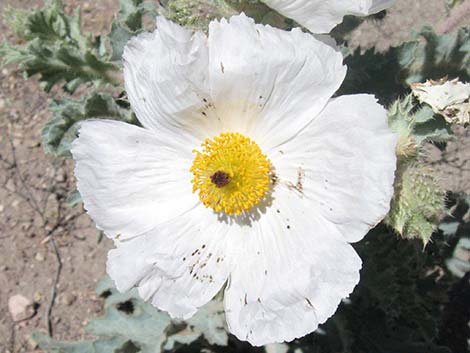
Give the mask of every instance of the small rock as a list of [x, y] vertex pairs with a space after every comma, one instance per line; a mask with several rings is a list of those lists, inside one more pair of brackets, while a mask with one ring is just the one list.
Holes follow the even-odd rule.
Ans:
[[0, 110], [3, 110], [5, 108], [6, 104], [5, 100], [4, 99], [0, 99]]
[[37, 214], [35, 214], [33, 221], [33, 227], [37, 229], [42, 229], [44, 225], [42, 218]]
[[2, 204], [0, 204], [0, 212], [1, 214], [4, 210], [4, 205]]
[[74, 294], [70, 293], [65, 293], [62, 298], [62, 303], [69, 306], [73, 304], [76, 300], [77, 298]]
[[19, 200], [14, 200], [11, 205], [12, 205], [12, 207], [16, 208], [19, 204]]
[[22, 295], [18, 294], [10, 297], [8, 303], [9, 311], [14, 321], [16, 322], [28, 319], [34, 316], [36, 312], [35, 306], [33, 302], [27, 298]]
[[6, 184], [5, 187], [8, 191], [13, 192], [17, 191], [16, 190], [16, 187], [13, 179], [9, 179]]
[[0, 269], [2, 272], [5, 272], [9, 270], [9, 267], [7, 265], [3, 265]]
[[27, 147], [32, 149], [35, 148], [36, 148], [40, 146], [40, 142], [38, 141], [33, 140], [31, 141], [27, 144]]
[[64, 172], [60, 171], [59, 171], [55, 178], [55, 181], [59, 183], [64, 182], [66, 180], [66, 176]]
[[87, 13], [91, 12], [90, 4], [89, 2], [85, 2], [83, 5], [83, 10], [86, 14]]
[[42, 262], [45, 260], [44, 255], [42, 253], [38, 252], [37, 254], [36, 252], [35, 258], [37, 261]]

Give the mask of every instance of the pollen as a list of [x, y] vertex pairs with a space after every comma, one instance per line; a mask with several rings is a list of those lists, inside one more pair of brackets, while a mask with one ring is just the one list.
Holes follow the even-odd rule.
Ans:
[[223, 133], [213, 138], [204, 140], [201, 151], [193, 151], [196, 155], [190, 170], [194, 176], [192, 180], [193, 192], [198, 192], [201, 203], [217, 212], [223, 212], [228, 215], [239, 215], [255, 206], [265, 198], [270, 186], [270, 177], [271, 165], [269, 161], [255, 142], [239, 133]]

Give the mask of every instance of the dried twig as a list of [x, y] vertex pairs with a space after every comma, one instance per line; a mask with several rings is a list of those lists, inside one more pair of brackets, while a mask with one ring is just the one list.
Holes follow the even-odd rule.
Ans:
[[55, 254], [57, 263], [57, 267], [56, 272], [52, 286], [51, 291], [51, 295], [49, 303], [47, 308], [45, 320], [48, 331], [49, 336], [53, 336], [52, 314], [52, 310], [54, 306], [57, 295], [57, 286], [59, 281], [60, 275], [62, 268], [62, 263], [60, 255], [55, 241], [53, 237], [51, 237], [49, 243]]

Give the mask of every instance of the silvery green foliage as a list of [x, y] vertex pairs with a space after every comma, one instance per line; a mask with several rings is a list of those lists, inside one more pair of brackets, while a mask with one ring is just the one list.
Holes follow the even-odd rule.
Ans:
[[116, 99], [107, 93], [92, 92], [81, 100], [77, 101], [68, 99], [56, 100], [50, 104], [50, 109], [53, 114], [53, 118], [45, 124], [42, 133], [43, 146], [46, 152], [56, 156], [69, 157], [71, 145], [76, 136], [80, 121], [93, 118], [121, 120], [130, 123], [137, 123], [135, 116], [131, 111], [126, 101]]
[[115, 19], [112, 23], [110, 32], [107, 37], [107, 41], [111, 47], [112, 54], [110, 60], [113, 61], [120, 61], [123, 53], [124, 47], [128, 40], [133, 36], [137, 35], [143, 31], [143, 21], [145, 15], [156, 15], [156, 10], [153, 4], [148, 2], [144, 2], [144, 0], [120, 0], [120, 9]]
[[61, 0], [47, 0], [44, 8], [29, 11], [9, 9], [6, 13], [7, 22], [12, 26], [13, 30], [27, 44], [21, 45], [12, 45], [6, 42], [0, 47], [0, 55], [3, 59], [3, 64], [17, 63], [27, 77], [38, 75], [45, 91], [49, 91], [54, 85], [65, 82], [62, 87], [65, 91], [74, 92], [80, 84], [91, 82], [96, 84], [109, 83], [116, 83], [113, 72], [118, 68], [106, 60], [105, 53], [100, 37], [94, 38], [90, 35], [83, 34], [81, 30], [81, 18], [79, 9], [71, 16], [64, 14]]
[[221, 300], [213, 300], [203, 307], [197, 314], [187, 321], [173, 321], [167, 314], [157, 310], [150, 304], [144, 302], [134, 290], [123, 294], [114, 289], [112, 282], [107, 276], [97, 284], [96, 292], [100, 297], [105, 298], [104, 315], [91, 321], [85, 330], [98, 338], [93, 340], [74, 342], [65, 342], [55, 341], [44, 335], [38, 334], [34, 335], [34, 339], [43, 350], [52, 353], [131, 353], [135, 352], [150, 353], [157, 353], [169, 351], [176, 352], [182, 347], [192, 344], [196, 347], [202, 344], [222, 346], [227, 345], [228, 337], [225, 327], [225, 319]]
[[453, 257], [446, 262], [447, 266], [449, 270], [455, 275], [459, 277], [464, 277], [466, 273], [470, 272], [470, 261], [468, 261], [468, 255], [470, 251], [470, 238], [461, 238], [457, 244], [453, 254]]
[[45, 7], [29, 11], [9, 8], [4, 16], [15, 34], [21, 39], [26, 41], [26, 45], [12, 45], [6, 42], [0, 46], [0, 55], [3, 59], [3, 64], [17, 63], [27, 77], [38, 75], [45, 91], [49, 91], [54, 85], [65, 82], [62, 87], [65, 91], [72, 93], [82, 84], [92, 83], [96, 85], [109, 84], [119, 86], [120, 82], [117, 77], [119, 68], [116, 62], [120, 60], [124, 45], [130, 37], [142, 31], [143, 17], [147, 14], [156, 15], [155, 6], [142, 0], [121, 0], [121, 9], [112, 25], [111, 31], [108, 36], [98, 37], [82, 33], [80, 9], [78, 7], [72, 16], [65, 14], [62, 0], [45, 0]]
[[70, 193], [67, 197], [65, 201], [68, 206], [70, 207], [74, 207], [81, 203], [82, 201], [80, 193], [76, 189]]
[[431, 169], [420, 165], [419, 161], [423, 151], [422, 147], [425, 142], [442, 143], [452, 138], [451, 126], [442, 116], [435, 114], [429, 106], [419, 106], [411, 94], [394, 102], [389, 109], [389, 125], [399, 136], [397, 148], [398, 162], [395, 183], [395, 193], [392, 200], [391, 209], [385, 220], [385, 222], [404, 238], [409, 239], [418, 238], [426, 245], [431, 239], [432, 235], [436, 229], [440, 218], [445, 215], [445, 193], [441, 188]]
[[470, 342], [467, 340], [470, 335], [470, 327], [468, 323], [470, 320], [470, 217], [470, 196], [467, 194], [451, 194], [448, 199], [449, 209], [449, 215], [440, 223], [439, 228], [445, 238], [447, 246], [447, 251], [445, 264], [450, 272], [455, 276], [459, 278], [458, 282], [453, 285], [449, 292], [449, 299], [445, 309], [446, 313], [443, 317], [443, 329], [441, 332], [441, 338], [452, 342], [450, 346], [453, 352], [468, 352], [470, 349]]
[[470, 273], [470, 196], [464, 194], [462, 195], [453, 195], [452, 197], [454, 204], [450, 211], [450, 215], [443, 220], [439, 226], [440, 231], [449, 239], [450, 249], [452, 251], [451, 255], [446, 261], [446, 265], [449, 271], [454, 275], [462, 279], [467, 273]]

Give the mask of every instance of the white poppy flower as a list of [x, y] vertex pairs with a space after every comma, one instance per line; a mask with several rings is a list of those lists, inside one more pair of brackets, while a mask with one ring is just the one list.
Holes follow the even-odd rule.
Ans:
[[374, 14], [379, 12], [391, 6], [396, 0], [261, 0], [266, 4], [280, 13], [285, 16], [291, 18], [308, 29], [313, 33], [328, 33], [337, 25], [342, 22], [344, 16], [348, 15], [363, 16]]
[[298, 29], [288, 32], [257, 24], [244, 15], [210, 23], [208, 37], [201, 32], [193, 33], [159, 16], [156, 32], [139, 35], [130, 41], [124, 52], [125, 86], [132, 106], [143, 128], [112, 120], [90, 120], [82, 124], [79, 137], [73, 145], [77, 182], [85, 207], [100, 229], [115, 240], [116, 248], [109, 253], [107, 271], [121, 292], [136, 286], [142, 298], [176, 318], [188, 319], [226, 284], [224, 301], [229, 330], [239, 338], [257, 345], [291, 340], [313, 331], [334, 313], [342, 299], [348, 296], [358, 282], [361, 260], [349, 243], [360, 240], [387, 213], [393, 190], [396, 136], [388, 129], [385, 110], [369, 95], [331, 97], [341, 84], [346, 72], [340, 52]]

